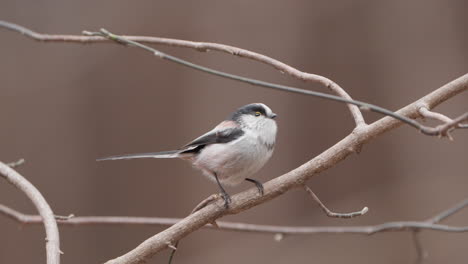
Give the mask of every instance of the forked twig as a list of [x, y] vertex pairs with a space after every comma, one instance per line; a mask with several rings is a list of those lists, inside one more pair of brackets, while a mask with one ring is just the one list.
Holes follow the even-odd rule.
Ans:
[[348, 213], [339, 213], [333, 212], [326, 207], [320, 200], [314, 192], [306, 185], [304, 185], [304, 188], [307, 193], [314, 199], [327, 216], [335, 218], [352, 218], [366, 214], [368, 211], [368, 207], [364, 207], [362, 210], [354, 212]]

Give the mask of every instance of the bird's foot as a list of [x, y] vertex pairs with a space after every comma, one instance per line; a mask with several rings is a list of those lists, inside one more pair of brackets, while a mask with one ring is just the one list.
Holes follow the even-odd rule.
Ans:
[[264, 188], [262, 183], [254, 179], [248, 178], [247, 178], [244, 180], [251, 182], [255, 184], [261, 196], [265, 195], [264, 194]]
[[229, 194], [223, 190], [223, 192], [221, 192], [221, 197], [222, 197], [224, 201], [224, 205], [225, 209], [228, 209], [229, 207], [230, 202], [231, 204], [231, 198]]

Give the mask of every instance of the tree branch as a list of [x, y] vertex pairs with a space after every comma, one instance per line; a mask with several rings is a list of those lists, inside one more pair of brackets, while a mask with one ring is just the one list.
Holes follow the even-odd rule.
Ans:
[[424, 249], [421, 243], [420, 236], [420, 231], [418, 228], [417, 230], [413, 230], [411, 233], [413, 243], [415, 248], [416, 254], [416, 258], [414, 262], [415, 264], [419, 264], [421, 263], [427, 258], [428, 254]]
[[[430, 218], [424, 221], [425, 223], [434, 224], [438, 223], [447, 218], [453, 215], [468, 206], [468, 198], [445, 210]], [[415, 260], [415, 264], [421, 263], [427, 258], [428, 254], [424, 249], [421, 243], [420, 238], [420, 231], [423, 229], [417, 228], [412, 229], [412, 238], [414, 246], [416, 251], [417, 257]]]
[[355, 105], [360, 107], [363, 110], [371, 111], [392, 117], [418, 129], [421, 133], [431, 136], [446, 136], [450, 139], [453, 139], [448, 132], [452, 130], [461, 122], [468, 119], [468, 112], [449, 123], [441, 125], [435, 128], [422, 125], [413, 119], [404, 116], [387, 109], [368, 103], [351, 99], [347, 99], [337, 96], [283, 85], [276, 84], [223, 72], [206, 67], [178, 58], [142, 44], [111, 33], [104, 29], [99, 32], [90, 32], [84, 31], [85, 34], [94, 36], [97, 35], [103, 36], [120, 44], [134, 46], [150, 52], [155, 56], [190, 68], [217, 76], [242, 82], [257, 86], [279, 90], [283, 91], [308, 95], [328, 100]]
[[[391, 116], [416, 128], [424, 134], [432, 136], [446, 136], [451, 138], [449, 132], [454, 126], [444, 127], [439, 126], [435, 128], [425, 126], [413, 120], [397, 114], [389, 110], [369, 103], [353, 100], [345, 91], [345, 90], [329, 79], [319, 75], [302, 72], [288, 65], [264, 55], [235, 47], [221, 44], [188, 41], [182, 40], [142, 36], [118, 36], [105, 30], [98, 32], [82, 32], [90, 36], [62, 35], [41, 34], [16, 24], [0, 20], [0, 26], [9, 30], [20, 33], [35, 40], [49, 42], [99, 43], [108, 40], [116, 41], [121, 44], [130, 44], [150, 51], [157, 56], [190, 67], [216, 75], [248, 83], [254, 85], [296, 93], [314, 96], [347, 104], [353, 116], [356, 126], [365, 125], [365, 122], [361, 112], [357, 106], [364, 110], [368, 110]], [[318, 92], [281, 85], [274, 84], [231, 74], [215, 70], [188, 62], [146, 46], [140, 43], [149, 43], [180, 47], [192, 48], [201, 51], [215, 50], [250, 59], [264, 63], [301, 80], [319, 83], [326, 86], [340, 96], [335, 96]], [[464, 128], [464, 124], [456, 127]]]
[[427, 220], [426, 221], [426, 222], [433, 223], [438, 223], [447, 218], [458, 212], [468, 206], [468, 198], [464, 200], [446, 210]]
[[46, 233], [46, 240], [47, 262], [49, 264], [60, 264], [60, 244], [58, 228], [53, 212], [47, 202], [38, 190], [26, 179], [6, 164], [0, 162], [0, 176], [4, 177], [7, 181], [23, 192], [32, 201], [39, 213], [44, 225]]
[[[326, 87], [334, 93], [339, 96], [346, 99], [351, 99], [348, 93], [336, 83], [325, 77], [319, 75], [303, 72], [284, 63], [262, 54], [239, 48], [228, 45], [213, 43], [188, 41], [184, 40], [143, 36], [123, 36], [124, 38], [138, 42], [178, 47], [191, 48], [203, 52], [212, 51], [210, 50], [226, 53], [266, 64], [280, 71], [303, 81], [317, 83]], [[110, 42], [107, 38], [100, 36], [54, 35], [38, 33], [19, 25], [0, 20], [0, 26], [12, 31], [18, 32], [37, 41], [50, 42], [95, 43], [99, 43]], [[348, 105], [349, 110], [353, 116], [356, 126], [366, 123], [358, 107], [352, 105]]]
[[[442, 121], [440, 122], [449, 123], [454, 121], [450, 118], [440, 113], [430, 111], [430, 110], [424, 107], [421, 107], [419, 111], [422, 117], [427, 118]], [[458, 127], [461, 128], [468, 128], [468, 124], [458, 124]]]
[[[372, 235], [381, 232], [387, 232], [416, 230], [421, 230], [425, 229], [429, 230], [445, 232], [468, 232], [468, 226], [457, 227], [433, 223], [426, 221], [406, 221], [388, 222], [383, 224], [367, 226], [323, 226], [319, 227], [307, 226], [281, 226], [218, 221], [219, 228], [211, 225], [206, 225], [202, 227], [208, 229], [220, 231], [229, 231], [264, 234], [299, 235], [332, 234], [355, 234]], [[104, 216], [83, 216], [57, 220], [58, 225], [71, 226], [100, 225], [137, 225], [160, 226], [170, 226], [178, 223], [184, 219], [178, 218], [144, 217], [105, 216]], [[17, 222], [24, 224], [42, 224], [42, 217], [38, 215], [32, 215], [24, 214], [15, 210], [0, 204], [0, 214], [1, 214]]]
[[[167, 243], [172, 243], [179, 240], [209, 223], [225, 215], [238, 213], [260, 204], [264, 203], [294, 188], [300, 187], [313, 176], [333, 166], [343, 160], [366, 143], [378, 136], [401, 125], [402, 123], [390, 117], [385, 117], [364, 127], [355, 129], [352, 133], [319, 155], [303, 165], [264, 184], [264, 195], [260, 197], [255, 189], [250, 189], [233, 196], [229, 209], [225, 211], [222, 201], [211, 204], [183, 219], [167, 229], [149, 238], [134, 249], [122, 256], [107, 262], [108, 264], [125, 263], [142, 263], [156, 253], [167, 248]], [[420, 105], [424, 104], [431, 108], [466, 90], [468, 86], [468, 74], [467, 74], [443, 86], [415, 102], [401, 109], [398, 113], [407, 117], [414, 118], [418, 117]], [[429, 227], [431, 223], [427, 223], [419, 227]], [[385, 228], [394, 228], [399, 225], [394, 226]], [[381, 227], [373, 230], [381, 230]]]
[[325, 214], [330, 217], [339, 218], [352, 218], [364, 215], [368, 212], [368, 207], [365, 207], [359, 211], [348, 213], [339, 213], [333, 212], [326, 207], [320, 200], [314, 192], [306, 185], [303, 186], [305, 190], [317, 203]]
[[24, 159], [20, 159], [14, 162], [7, 163], [6, 165], [12, 168], [15, 168], [24, 164], [25, 162], [25, 160]]

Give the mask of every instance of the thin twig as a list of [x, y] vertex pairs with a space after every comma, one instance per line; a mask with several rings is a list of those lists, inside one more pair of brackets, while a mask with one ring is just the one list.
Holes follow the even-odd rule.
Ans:
[[[438, 223], [447, 218], [453, 215], [468, 206], [468, 198], [464, 200], [449, 208], [426, 220], [424, 221], [430, 224], [434, 224]], [[427, 258], [428, 254], [424, 249], [422, 246], [420, 239], [420, 233], [421, 229], [415, 228], [412, 233], [413, 244], [414, 244], [417, 255], [417, 260], [416, 258], [415, 263], [421, 263]]]
[[[282, 62], [262, 54], [232, 46], [217, 43], [199, 42], [165, 38], [144, 36], [123, 36], [127, 39], [143, 43], [147, 43], [171, 46], [176, 47], [191, 48], [200, 52], [213, 51], [217, 51], [263, 63], [302, 81], [313, 82], [320, 84], [326, 87], [336, 94], [346, 99], [351, 99], [348, 93], [337, 84], [326, 77], [301, 71]], [[0, 21], [0, 26], [13, 31], [18, 32], [37, 41], [50, 42], [95, 43], [101, 43], [108, 42], [108, 39], [100, 36], [57, 35], [42, 34], [16, 24], [4, 21]], [[356, 126], [365, 125], [364, 119], [359, 108], [353, 105], [347, 105], [354, 119]]]
[[[425, 118], [428, 118], [440, 121], [444, 123], [449, 123], [454, 121], [450, 118], [440, 113], [435, 112], [431, 111], [426, 107], [421, 107], [419, 110], [420, 114]], [[464, 124], [458, 123], [457, 126], [459, 128], [468, 128], [468, 124]]]
[[450, 133], [452, 131], [457, 128], [465, 128], [463, 124], [460, 124], [463, 122], [467, 120], [468, 120], [468, 111], [460, 116], [448, 122], [433, 128], [431, 127], [427, 127], [426, 132], [423, 132], [427, 135], [432, 135], [448, 137], [450, 140], [454, 140]]
[[419, 264], [423, 262], [427, 257], [428, 255], [427, 253], [422, 246], [420, 239], [420, 230], [418, 229], [414, 230], [411, 233], [412, 240], [415, 248], [416, 254], [416, 258], [414, 262], [415, 264]]
[[446, 210], [427, 220], [426, 221], [426, 222], [433, 223], [438, 223], [443, 220], [449, 217], [463, 209], [468, 206], [468, 198], [460, 202]]
[[[426, 221], [406, 221], [390, 222], [378, 225], [364, 226], [323, 226], [319, 227], [309, 226], [285, 226], [267, 225], [232, 222], [218, 221], [219, 228], [208, 225], [202, 226], [205, 228], [220, 231], [231, 231], [251, 233], [294, 235], [335, 234], [346, 234], [344, 233], [371, 235], [381, 232], [404, 231], [418, 229], [425, 229], [446, 232], [468, 232], [468, 226], [463, 226], [459, 227], [430, 223]], [[106, 216], [78, 216], [65, 220], [58, 220], [57, 224], [65, 226], [106, 225], [134, 225], [157, 226], [171, 226], [178, 223], [184, 219], [180, 218], [142, 217]], [[1, 214], [21, 224], [41, 224], [42, 220], [41, 216], [24, 214], [15, 210], [0, 204], [0, 214]]]
[[[218, 194], [213, 194], [211, 195], [202, 201], [192, 210], [190, 214], [192, 214], [198, 211], [217, 200], [221, 198], [222, 197]], [[212, 221], [214, 222], [209, 223], [215, 227], [219, 227], [218, 226], [216, 221]]]
[[448, 133], [458, 127], [465, 128], [467, 128], [463, 125], [460, 124], [468, 120], [468, 112], [467, 112], [454, 119], [450, 122], [440, 125], [438, 127], [430, 129], [433, 131], [434, 135], [449, 136]]
[[88, 35], [96, 36], [96, 35], [105, 37], [118, 43], [137, 47], [150, 52], [157, 57], [203, 72], [222, 77], [246, 83], [257, 86], [279, 90], [283, 91], [308, 95], [328, 100], [355, 105], [360, 107], [361, 110], [366, 110], [390, 116], [407, 124], [414, 127], [424, 134], [432, 136], [445, 136], [450, 137], [448, 131], [453, 128], [459, 123], [468, 118], [468, 112], [458, 118], [454, 119], [454, 122], [439, 126], [435, 128], [426, 126], [423, 125], [414, 120], [384, 108], [364, 102], [350, 99], [346, 99], [338, 96], [302, 89], [294, 87], [276, 84], [232, 74], [216, 70], [193, 63], [165, 53], [143, 44], [128, 39], [122, 36], [116, 35], [102, 28], [100, 32], [91, 32], [85, 31], [84, 33]]
[[194, 212], [198, 211], [217, 200], [220, 199], [221, 196], [218, 194], [213, 194], [203, 200], [198, 204], [195, 207], [191, 212], [191, 214], [196, 213]]
[[32, 202], [40, 214], [41, 220], [45, 226], [46, 236], [47, 264], [60, 264], [60, 244], [58, 228], [53, 212], [47, 202], [38, 190], [27, 180], [13, 169], [0, 161], [0, 176], [4, 177], [7, 181], [23, 192]]
[[452, 120], [452, 119], [440, 113], [438, 113], [431, 111], [427, 108], [425, 107], [421, 107], [419, 110], [419, 112], [423, 117], [440, 121], [444, 123], [451, 122]]
[[168, 260], [168, 264], [171, 264], [174, 258], [178, 248], [179, 248], [179, 242], [181, 241], [177, 241], [171, 248], [171, 246], [167, 246], [171, 249], [172, 249]]
[[368, 212], [368, 207], [364, 207], [361, 211], [359, 211], [348, 213], [339, 213], [333, 212], [326, 207], [312, 190], [306, 185], [304, 185], [304, 188], [307, 193], [314, 199], [327, 216], [335, 218], [352, 218], [364, 215]]
[[15, 168], [24, 164], [25, 162], [26, 161], [22, 158], [14, 162], [7, 163], [6, 165], [12, 168]]

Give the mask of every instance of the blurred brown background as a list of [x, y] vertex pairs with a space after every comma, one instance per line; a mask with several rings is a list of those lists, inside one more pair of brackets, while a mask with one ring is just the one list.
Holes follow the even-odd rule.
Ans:
[[[96, 163], [94, 158], [116, 154], [157, 151], [176, 148], [209, 129], [239, 106], [253, 102], [265, 102], [279, 115], [279, 137], [274, 157], [256, 177], [265, 181], [293, 169], [326, 149], [351, 131], [353, 123], [345, 106], [309, 97], [263, 89], [208, 75], [157, 59], [142, 51], [111, 44], [89, 45], [35, 42], [15, 33], [0, 29], [0, 69], [1, 79], [0, 123], [0, 160], [7, 162], [23, 158], [28, 162], [18, 170], [40, 189], [57, 214], [184, 217], [200, 200], [217, 191], [217, 187], [184, 162], [177, 160], [134, 160]], [[327, 76], [341, 85], [356, 99], [367, 101], [392, 109], [398, 109], [468, 71], [468, 22], [466, 1], [245, 1], [43, 1], [1, 0], [0, 18], [46, 33], [80, 34], [81, 30], [97, 30], [102, 27], [121, 34], [158, 36], [230, 44], [269, 55], [302, 70]], [[352, 156], [334, 168], [312, 179], [308, 184], [331, 209], [343, 212], [369, 207], [370, 211], [366, 216], [351, 220], [328, 219], [304, 192], [296, 190], [270, 202], [224, 220], [283, 225], [366, 225], [401, 220], [423, 220], [467, 197], [468, 179], [467, 175], [468, 137], [466, 131], [456, 131], [454, 142], [423, 136], [412, 128], [404, 127], [379, 137], [365, 146], [360, 155]], [[182, 241], [174, 263], [412, 263], [416, 255], [409, 233], [381, 233], [369, 237], [358, 235], [320, 235], [287, 237], [281, 242], [275, 242], [272, 236], [202, 230], [194, 233]], [[151, 227], [82, 226], [60, 228], [64, 263], [99, 263], [123, 254], [163, 228]], [[43, 226], [22, 226], [0, 216], [0, 263], [45, 263], [44, 235]], [[261, 64], [215, 52], [202, 53], [186, 49], [158, 47], [162, 50], [203, 65], [250, 77], [326, 92], [320, 85], [302, 83]], [[468, 235], [426, 231], [421, 234], [423, 247], [430, 253], [427, 263], [467, 263]], [[12, 186], [0, 180], [0, 202], [27, 213], [36, 213], [29, 201]], [[436, 109], [452, 117], [466, 111], [468, 94], [464, 93]], [[445, 222], [454, 225], [467, 225], [468, 210]], [[169, 250], [151, 259], [150, 263], [166, 263]], [[253, 186], [246, 184], [229, 190], [232, 194]], [[380, 117], [366, 113], [368, 123]]]

